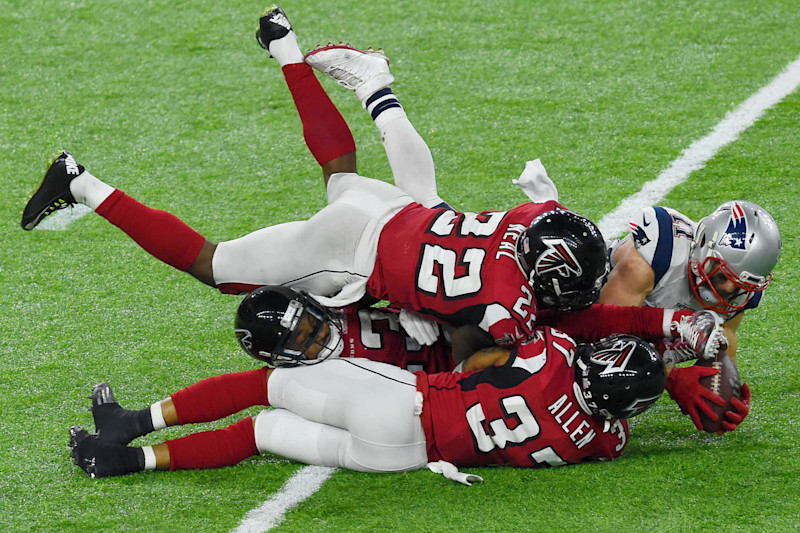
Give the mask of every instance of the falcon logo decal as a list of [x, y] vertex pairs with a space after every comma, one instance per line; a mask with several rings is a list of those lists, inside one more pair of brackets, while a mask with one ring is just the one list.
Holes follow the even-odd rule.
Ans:
[[629, 223], [630, 231], [635, 244], [636, 248], [640, 248], [648, 244], [651, 240], [642, 228], [636, 224], [632, 223]]
[[618, 341], [610, 348], [594, 352], [591, 356], [591, 361], [597, 364], [607, 366], [599, 375], [605, 375], [624, 372], [631, 357], [635, 349], [636, 345], [633, 341]]
[[536, 262], [534, 269], [537, 274], [542, 275], [555, 272], [562, 277], [581, 276], [583, 272], [580, 264], [572, 252], [563, 239], [543, 239], [542, 241], [547, 247], [546, 251], [539, 256]]
[[746, 250], [746, 239], [747, 227], [745, 215], [743, 209], [740, 204], [734, 202], [731, 212], [731, 217], [724, 235], [720, 239], [720, 245], [742, 250]]
[[629, 413], [628, 418], [635, 416], [647, 409], [656, 401], [660, 398], [661, 394], [659, 394], [652, 397], [646, 398], [638, 398], [632, 403], [623, 410]]
[[250, 331], [245, 329], [235, 329], [234, 332], [237, 339], [244, 348], [248, 351], [252, 350], [252, 335]]

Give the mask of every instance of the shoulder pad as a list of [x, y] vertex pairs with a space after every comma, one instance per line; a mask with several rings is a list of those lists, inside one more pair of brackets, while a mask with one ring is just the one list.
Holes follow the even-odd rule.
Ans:
[[659, 225], [657, 222], [657, 208], [649, 207], [644, 209], [628, 223], [631, 237], [636, 247], [645, 258], [650, 262], [652, 255], [651, 249], [655, 247], [659, 237]]
[[[652, 266], [655, 276], [655, 284], [659, 281], [671, 266], [675, 238], [678, 232], [686, 232], [684, 225], [691, 231], [691, 226], [687, 226], [685, 217], [676, 211], [666, 207], [649, 207], [642, 210], [640, 214], [629, 224], [632, 238], [637, 249], [644, 259]], [[687, 235], [690, 239], [692, 235]]]

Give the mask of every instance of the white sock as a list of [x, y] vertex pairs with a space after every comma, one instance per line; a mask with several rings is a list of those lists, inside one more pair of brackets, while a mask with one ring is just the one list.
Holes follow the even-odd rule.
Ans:
[[368, 97], [362, 102], [362, 106], [369, 112], [377, 127], [381, 129], [381, 121], [385, 121], [400, 116], [405, 116], [405, 112], [389, 86], [376, 92]]
[[152, 446], [143, 446], [142, 449], [144, 456], [145, 463], [144, 467], [144, 471], [154, 471], [156, 468], [156, 457]]
[[70, 182], [70, 190], [76, 201], [89, 207], [94, 210], [113, 193], [115, 189], [95, 177], [86, 170]]
[[163, 429], [167, 427], [163, 414], [161, 402], [156, 402], [150, 406], [151, 418], [153, 424], [154, 430], [158, 430]]
[[270, 43], [268, 48], [270, 53], [279, 63], [282, 67], [288, 64], [304, 63], [304, 56], [298, 45], [295, 32], [290, 31], [287, 35]]

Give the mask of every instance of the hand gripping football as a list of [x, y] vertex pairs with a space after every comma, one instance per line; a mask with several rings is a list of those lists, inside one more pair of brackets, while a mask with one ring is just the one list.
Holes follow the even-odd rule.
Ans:
[[699, 381], [701, 385], [722, 398], [726, 403], [721, 406], [703, 399], [710, 407], [718, 417], [718, 421], [713, 421], [699, 409], [699, 416], [704, 430], [708, 432], [717, 432], [723, 429], [722, 423], [725, 419], [724, 412], [735, 410], [731, 404], [731, 398], [742, 399], [742, 386], [737, 366], [735, 362], [724, 350], [720, 350], [713, 359], [698, 359], [695, 365], [714, 368], [718, 370], [717, 374], [701, 378]]

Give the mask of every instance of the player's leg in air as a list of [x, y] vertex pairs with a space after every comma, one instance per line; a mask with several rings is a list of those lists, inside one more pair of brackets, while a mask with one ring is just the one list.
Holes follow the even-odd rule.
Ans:
[[379, 131], [397, 185], [418, 202], [427, 207], [449, 207], [438, 194], [437, 190], [434, 163], [428, 146], [410, 122], [406, 113], [390, 86], [394, 79], [390, 72], [388, 59], [382, 50], [358, 50], [349, 45], [329, 45], [317, 48], [306, 54], [305, 61], [314, 68], [336, 80], [343, 87], [353, 90], [363, 106], [369, 113]]
[[[268, 51], [280, 63], [301, 119], [306, 144], [323, 169], [325, 183], [332, 172], [355, 172], [355, 144], [347, 124], [311, 71], [310, 65], [335, 79], [345, 87], [355, 90], [370, 113], [380, 133], [393, 172], [396, 185], [418, 202], [428, 207], [446, 205], [437, 193], [433, 160], [428, 146], [411, 124], [405, 112], [389, 86], [395, 80], [389, 71], [388, 59], [382, 51], [361, 51], [345, 45], [330, 45], [318, 48], [303, 57], [290, 23], [282, 9], [273, 7], [262, 16], [256, 37], [259, 44]], [[353, 164], [351, 169], [341, 168], [348, 163]], [[342, 158], [349, 148], [352, 153]]]
[[170, 213], [146, 206], [93, 176], [69, 154], [64, 152], [54, 162], [23, 212], [22, 227], [32, 230], [43, 218], [57, 209], [78, 203], [86, 205], [121, 229], [144, 249], [160, 260], [195, 277], [204, 283], [227, 293], [244, 293], [266, 284], [285, 285], [320, 296], [333, 296], [347, 285], [352, 290], [330, 305], [346, 305], [363, 297], [364, 287], [374, 266], [378, 236], [384, 224], [413, 200], [398, 188], [384, 182], [361, 177], [352, 173], [340, 173], [328, 186], [329, 204], [308, 220], [284, 223], [264, 228], [239, 238], [214, 244]]
[[322, 168], [326, 186], [330, 174], [340, 172], [356, 172], [356, 146], [350, 130], [345, 121], [320, 84], [310, 66], [306, 64], [290, 22], [281, 8], [273, 6], [261, 16], [256, 34], [257, 41], [280, 65], [288, 87], [294, 100], [303, 128], [304, 139], [310, 151]]
[[[343, 467], [361, 471], [386, 472], [419, 469], [427, 464], [425, 438], [416, 405], [416, 375], [396, 367], [363, 359], [337, 359], [315, 365], [287, 368], [263, 369], [209, 378], [175, 393], [170, 398], [139, 411], [124, 410], [115, 400], [107, 384], [96, 385], [92, 395], [92, 409], [96, 430], [95, 436], [76, 426], [70, 430], [72, 454], [76, 464], [93, 477], [104, 477], [151, 470], [214, 468], [231, 465], [262, 452], [275, 453], [309, 464]], [[255, 418], [248, 417], [223, 429], [197, 433], [156, 445], [137, 448], [126, 446], [134, 438], [168, 426], [216, 420], [255, 405], [268, 405], [277, 408], [263, 411]]]
[[204, 283], [215, 286], [209, 263], [216, 246], [171, 213], [149, 207], [93, 176], [67, 152], [62, 152], [53, 162], [47, 171], [39, 187], [28, 202], [23, 212], [21, 224], [25, 230], [32, 230], [47, 216], [60, 209], [78, 204], [87, 206], [122, 230], [150, 254], [165, 263], [179, 270], [188, 272]]
[[[156, 258], [224, 292], [245, 292], [267, 283], [286, 284], [321, 295], [331, 295], [348, 282], [352, 264], [340, 264], [341, 276], [331, 284], [331, 274], [316, 276], [315, 272], [329, 270], [328, 256], [317, 252], [325, 250], [326, 236], [303, 223], [291, 223], [264, 229], [236, 240], [218, 244], [211, 242], [170, 213], [148, 207], [93, 176], [69, 154], [64, 152], [51, 165], [40, 186], [26, 206], [22, 218], [22, 227], [27, 230], [33, 229], [43, 218], [57, 210], [78, 203], [86, 205], [121, 229]], [[258, 39], [283, 66], [283, 71], [298, 108], [304, 128], [304, 136], [312, 153], [322, 167], [326, 181], [331, 174], [355, 172], [355, 145], [348, 127], [303, 58], [288, 20], [280, 9], [274, 8], [261, 17]], [[358, 230], [360, 224], [347, 209], [340, 206], [338, 218], [333, 208], [316, 223], [316, 227], [327, 228], [327, 222], [346, 223]], [[289, 250], [298, 257], [302, 254], [307, 277], [298, 279], [296, 269], [300, 261], [265, 262], [264, 254], [275, 260], [282, 250]], [[349, 235], [345, 248], [353, 248], [359, 241], [348, 226], [336, 235]], [[387, 194], [378, 193], [383, 201], [404, 204], [392, 190]], [[271, 249], [257, 246], [263, 242], [271, 242]], [[377, 182], [369, 187], [378, 191], [381, 183]], [[385, 213], [373, 213], [380, 217]]]

